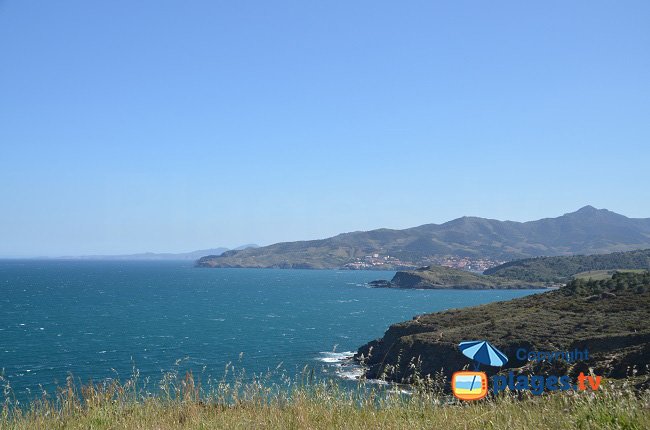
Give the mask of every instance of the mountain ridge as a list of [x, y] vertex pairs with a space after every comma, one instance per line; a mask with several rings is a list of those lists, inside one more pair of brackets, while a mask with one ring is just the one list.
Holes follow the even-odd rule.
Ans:
[[586, 206], [558, 217], [523, 222], [498, 220], [476, 217], [462, 217], [439, 224], [426, 224], [401, 230], [384, 228], [374, 230], [343, 233], [329, 238], [315, 240], [278, 243], [263, 247], [238, 251], [228, 251], [219, 256], [206, 256], [197, 261], [198, 267], [311, 268], [315, 269], [340, 268], [356, 263], [361, 263], [369, 256], [377, 255], [379, 259], [387, 257], [384, 264], [372, 264], [370, 268], [398, 269], [436, 264], [431, 258], [454, 255], [475, 258], [487, 258], [502, 261], [542, 256], [585, 254], [597, 254], [650, 248], [650, 218], [630, 218], [608, 210]]
[[[224, 247], [213, 248], [177, 253], [162, 253], [148, 252], [129, 254], [91, 255], [52, 257], [47, 259], [61, 259], [84, 260], [104, 260], [127, 261], [190, 261], [195, 260], [206, 254], [219, 255], [231, 249]], [[255, 244], [246, 244], [233, 249], [240, 250], [257, 247]]]

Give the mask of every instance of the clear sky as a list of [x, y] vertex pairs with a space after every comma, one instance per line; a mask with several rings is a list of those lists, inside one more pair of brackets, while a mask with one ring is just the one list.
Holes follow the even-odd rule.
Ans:
[[634, 217], [650, 216], [650, 1], [601, 2], [397, 1], [40, 1], [0, 0], [0, 256], [70, 255], [112, 253], [183, 251], [211, 247], [327, 237], [341, 232], [382, 227], [402, 228], [469, 215], [522, 221], [560, 215], [588, 204]]

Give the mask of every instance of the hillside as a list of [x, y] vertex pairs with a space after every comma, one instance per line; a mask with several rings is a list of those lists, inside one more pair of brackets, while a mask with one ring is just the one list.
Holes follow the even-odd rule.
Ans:
[[359, 349], [356, 358], [367, 365], [366, 376], [370, 378], [384, 377], [390, 380], [408, 382], [413, 370], [409, 363], [420, 358], [422, 375], [433, 374], [441, 370], [447, 375], [467, 364], [467, 359], [458, 351], [457, 344], [463, 340], [486, 339], [504, 352], [509, 359], [504, 369], [519, 368], [539, 373], [545, 369], [517, 359], [515, 352], [519, 347], [532, 351], [562, 351], [589, 348], [589, 360], [570, 367], [564, 362], [555, 363], [556, 370], [573, 374], [591, 367], [599, 375], [612, 378], [621, 378], [627, 375], [630, 368], [635, 367], [647, 384], [648, 372], [646, 364], [650, 362], [650, 273], [644, 273], [617, 273], [611, 279], [598, 281], [574, 280], [561, 289], [508, 301], [417, 316], [413, 320], [392, 325], [381, 339], [370, 342]]
[[422, 289], [516, 289], [545, 288], [544, 284], [540, 283], [520, 281], [501, 277], [474, 274], [466, 271], [440, 266], [429, 266], [410, 271], [400, 271], [396, 273], [390, 282], [385, 282], [375, 281], [371, 285], [378, 287], [409, 289], [415, 288]]
[[315, 268], [339, 268], [374, 254], [391, 259], [394, 263], [381, 267], [389, 269], [412, 266], [423, 266], [431, 264], [431, 257], [455, 255], [476, 258], [489, 258], [502, 261], [539, 256], [604, 253], [646, 248], [650, 248], [650, 219], [632, 219], [607, 210], [587, 206], [577, 211], [557, 217], [527, 222], [502, 221], [473, 217], [464, 217], [442, 224], [429, 224], [402, 230], [381, 229], [364, 232], [344, 233], [328, 239], [280, 243], [254, 249], [228, 251], [218, 256], [212, 255], [201, 258], [196, 263], [200, 267]]
[[553, 257], [543, 257], [513, 261], [487, 270], [483, 273], [494, 277], [511, 278], [534, 282], [560, 282], [567, 281], [573, 276], [583, 272], [623, 269], [637, 269], [650, 270], [650, 249], [597, 255], [584, 255]]

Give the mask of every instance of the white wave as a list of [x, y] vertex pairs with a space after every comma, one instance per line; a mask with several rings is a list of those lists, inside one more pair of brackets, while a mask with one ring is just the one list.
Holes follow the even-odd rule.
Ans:
[[352, 361], [355, 352], [350, 351], [335, 352], [327, 351], [329, 352], [320, 352], [320, 356], [316, 358], [317, 360], [328, 364], [328, 367], [334, 371], [339, 378], [347, 380], [358, 380], [363, 375], [364, 371], [362, 367]]
[[350, 380], [358, 380], [364, 373], [363, 369], [360, 366], [353, 365], [349, 366], [342, 366], [336, 369], [337, 376], [343, 379]]
[[318, 353], [322, 356], [315, 358], [319, 361], [327, 363], [338, 363], [350, 361], [354, 355], [354, 352], [348, 351], [343, 352], [322, 352]]
[[317, 358], [317, 360], [322, 362], [329, 363], [336, 363], [340, 362], [340, 360], [339, 358], [331, 357], [321, 357]]

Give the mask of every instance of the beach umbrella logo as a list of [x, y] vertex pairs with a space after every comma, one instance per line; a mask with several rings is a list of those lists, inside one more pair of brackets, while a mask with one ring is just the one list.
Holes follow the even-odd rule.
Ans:
[[483, 340], [484, 341], [466, 341], [459, 344], [460, 351], [467, 357], [475, 362], [476, 369], [477, 371], [481, 364], [497, 367], [502, 367], [508, 360], [504, 353], [503, 353], [487, 341]]
[[462, 353], [473, 361], [475, 366], [474, 371], [461, 371], [455, 372], [452, 376], [452, 391], [455, 396], [462, 400], [477, 400], [486, 396], [488, 382], [487, 375], [479, 370], [481, 364], [496, 367], [502, 367], [508, 360], [506, 356], [489, 342], [483, 340], [481, 341], [464, 341], [459, 344], [459, 348]]

